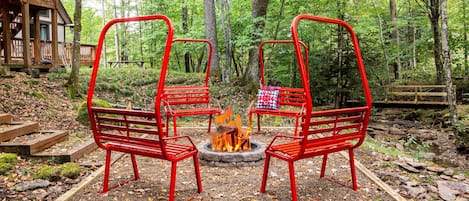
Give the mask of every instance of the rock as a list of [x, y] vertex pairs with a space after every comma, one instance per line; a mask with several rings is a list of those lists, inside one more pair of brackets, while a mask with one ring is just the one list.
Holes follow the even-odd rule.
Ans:
[[37, 189], [33, 191], [32, 194], [34, 196], [34, 200], [46, 200], [44, 199], [48, 196], [48, 192], [46, 190], [42, 189]]
[[443, 174], [444, 175], [440, 175], [440, 178], [446, 180], [452, 180], [452, 177], [448, 176]]
[[453, 179], [454, 178], [458, 180], [463, 181], [465, 178], [465, 176], [461, 174], [457, 174], [459, 175], [453, 175]]
[[436, 156], [436, 154], [434, 153], [423, 153], [422, 156], [424, 159], [429, 160], [433, 160]]
[[426, 169], [431, 172], [434, 172], [439, 174], [443, 173], [446, 169], [441, 167], [427, 166]]
[[428, 191], [426, 189], [420, 186], [416, 186], [416, 187], [404, 185], [400, 187], [405, 191], [405, 193], [406, 191], [408, 195], [414, 198], [415, 198], [422, 194], [424, 194]]
[[14, 189], [17, 191], [24, 191], [31, 190], [39, 188], [43, 188], [48, 186], [52, 183], [46, 180], [38, 179], [39, 180], [28, 181], [21, 183], [18, 184], [14, 186]]
[[442, 173], [445, 175], [450, 176], [454, 175], [454, 170], [452, 169], [448, 169]]
[[396, 143], [395, 145], [396, 149], [401, 150], [399, 151], [404, 151], [404, 149], [405, 149], [403, 145], [399, 143]]
[[406, 164], [408, 163], [396, 162], [394, 163], [396, 164], [403, 169], [409, 172], [414, 173], [418, 173], [421, 172], [417, 169], [409, 165]]
[[426, 168], [426, 164], [418, 162], [410, 161], [406, 161], [406, 163], [414, 168], [419, 169], [424, 169], [425, 166]]
[[436, 182], [438, 186], [439, 194], [440, 198], [442, 198], [444, 200], [455, 200], [457, 195], [464, 194], [468, 192], [469, 192], [469, 185], [464, 183], [448, 181], [441, 181], [441, 180]]
[[389, 130], [389, 134], [394, 135], [405, 135], [406, 133], [400, 129], [395, 127], [390, 127]]

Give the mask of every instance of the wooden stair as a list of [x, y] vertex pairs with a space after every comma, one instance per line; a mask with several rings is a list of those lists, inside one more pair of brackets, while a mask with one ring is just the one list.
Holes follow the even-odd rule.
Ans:
[[20, 155], [54, 160], [56, 162], [67, 162], [74, 161], [95, 150], [97, 146], [93, 139], [88, 137], [78, 137], [78, 135], [71, 135], [66, 131], [55, 130], [45, 131], [40, 131], [39, 126], [37, 122], [16, 122], [12, 121], [13, 117], [9, 114], [0, 114], [0, 152], [16, 153]]

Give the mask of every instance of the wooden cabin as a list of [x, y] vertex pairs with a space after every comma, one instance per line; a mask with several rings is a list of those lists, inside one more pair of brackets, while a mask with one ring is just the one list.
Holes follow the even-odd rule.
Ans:
[[[73, 24], [71, 19], [60, 0], [0, 0], [0, 32], [1, 52], [0, 65], [12, 68], [36, 68], [45, 69], [71, 65], [72, 57], [72, 43], [66, 41], [66, 31], [72, 31]], [[94, 61], [95, 53], [95, 45], [91, 45], [81, 44], [81, 65], [86, 66], [92, 66]]]

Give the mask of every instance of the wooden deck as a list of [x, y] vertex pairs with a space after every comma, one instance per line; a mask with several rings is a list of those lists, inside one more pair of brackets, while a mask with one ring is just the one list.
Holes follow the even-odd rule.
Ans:
[[[36, 49], [33, 40], [30, 40], [30, 46], [32, 51], [32, 55], [31, 60], [33, 68], [47, 69], [52, 67], [51, 63], [52, 59], [52, 43], [49, 41], [41, 41], [40, 51], [40, 55], [34, 51]], [[12, 40], [12, 49], [11, 62], [8, 64], [1, 63], [0, 65], [8, 66], [11, 68], [23, 68], [24, 63], [23, 54], [23, 40]], [[80, 62], [82, 66], [92, 66], [94, 62], [95, 58], [96, 45], [82, 44], [80, 48]], [[72, 43], [59, 43], [58, 47], [59, 49], [59, 58], [57, 62], [57, 66], [66, 66], [71, 65], [72, 59]], [[3, 62], [4, 59], [3, 50], [0, 57]], [[38, 59], [35, 57], [38, 56]]]
[[385, 96], [384, 100], [373, 101], [373, 105], [377, 107], [399, 107], [422, 108], [441, 108], [448, 107], [449, 104], [447, 100], [448, 95], [446, 91], [446, 85], [390, 85], [384, 87], [385, 91]]

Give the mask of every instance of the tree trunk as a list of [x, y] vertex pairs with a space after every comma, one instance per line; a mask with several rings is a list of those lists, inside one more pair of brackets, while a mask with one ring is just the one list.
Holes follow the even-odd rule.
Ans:
[[437, 80], [436, 80], [438, 84], [443, 84], [444, 76], [442, 58], [441, 36], [441, 32], [439, 23], [440, 17], [440, 0], [420, 0], [425, 3], [425, 7], [426, 7], [431, 24], [434, 41], [434, 47], [433, 49], [434, 57], [436, 72]]
[[214, 0], [204, 0], [204, 13], [205, 25], [206, 31], [205, 29], [206, 38], [212, 43], [213, 47], [211, 66], [211, 70], [210, 74], [213, 75], [219, 71], [219, 66], [218, 45], [217, 35], [216, 20], [216, 16]]
[[68, 97], [73, 98], [78, 96], [79, 95], [78, 86], [79, 77], [80, 61], [80, 41], [81, 23], [81, 19], [82, 5], [81, 0], [75, 0], [74, 22], [73, 37], [72, 68], [67, 84], [66, 83], [68, 93]]
[[373, 7], [377, 14], [378, 19], [379, 31], [380, 37], [379, 37], [382, 50], [383, 50], [383, 54], [385, 63], [385, 66], [387, 71], [387, 75], [386, 84], [390, 84], [390, 72], [389, 68], [388, 57], [386, 47], [384, 41], [383, 30], [382, 23], [382, 19], [379, 13], [379, 12], [376, 11], [376, 5], [374, 0], [372, 0], [372, 3]]
[[248, 68], [246, 72], [246, 78], [247, 78], [246, 82], [256, 85], [259, 81], [259, 58], [258, 47], [261, 41], [264, 28], [265, 24], [265, 17], [267, 13], [268, 0], [251, 0], [252, 6], [252, 10], [251, 12], [252, 16], [255, 21], [254, 27], [254, 31], [251, 37], [252, 42], [251, 43], [251, 48], [249, 51]]
[[463, 20], [464, 18], [463, 27], [463, 32], [464, 30], [463, 37], [464, 39], [463, 44], [466, 44], [463, 46], [464, 52], [464, 75], [467, 76], [469, 75], [469, 66], [468, 57], [469, 53], [468, 40], [467, 42], [468, 36], [468, 32], [467, 27], [468, 27], [466, 19], [467, 19], [467, 7], [466, 9], [467, 4], [467, 0], [463, 0]]
[[[105, 41], [103, 41], [103, 48], [102, 50], [103, 60], [101, 64], [105, 67], [106, 67], [107, 62], [106, 45]], [[104, 28], [106, 21], [106, 13], [105, 0], [102, 0], [102, 25]]]
[[[183, 33], [185, 36], [188, 32], [188, 9], [185, 0], [183, 0], [182, 3], [183, 4], [182, 11], [182, 23]], [[187, 49], [188, 48], [185, 48], [184, 53], [184, 57], [185, 71], [186, 73], [190, 73], [191, 71], [191, 61], [190, 63], [191, 56]]]
[[225, 46], [225, 60], [226, 66], [222, 71], [222, 79], [225, 83], [229, 83], [230, 81], [232, 53], [232, 46], [231, 39], [232, 31], [231, 33], [230, 12], [230, 8], [229, 1], [225, 0], [220, 0], [222, 28], [224, 38]]
[[400, 38], [399, 29], [397, 23], [397, 13], [396, 4], [395, 0], [391, 0], [389, 1], [390, 7], [391, 20], [393, 27], [393, 29], [391, 34], [393, 43], [396, 48], [396, 58], [393, 62], [394, 71], [394, 75], [395, 79], [400, 79], [401, 75], [401, 68], [402, 68], [400, 60], [400, 47], [399, 42], [400, 44]]
[[[343, 26], [339, 25], [337, 27], [337, 59], [338, 63], [337, 64], [337, 68], [338, 70], [336, 79], [337, 79], [336, 89], [335, 94], [336, 92], [335, 104], [335, 108], [339, 108], [343, 105], [342, 104], [341, 100], [343, 99], [342, 96], [343, 96], [341, 87], [342, 77], [343, 56], [343, 48], [344, 38], [343, 34], [344, 30], [343, 31]], [[338, 0], [337, 3], [338, 13], [338, 17], [340, 20], [344, 20], [344, 16], [345, 2], [342, 2], [342, 0]]]
[[448, 96], [448, 100], [450, 113], [450, 117], [452, 126], [454, 132], [457, 133], [456, 125], [457, 121], [457, 114], [456, 108], [455, 97], [453, 92], [452, 73], [451, 67], [450, 50], [448, 42], [448, 26], [446, 4], [446, 0], [441, 0], [441, 38], [443, 54], [443, 58], [445, 73], [445, 80], [446, 88]]
[[[119, 37], [119, 26], [117, 23], [115, 26], [114, 40], [115, 44], [115, 54], [116, 58], [115, 59], [116, 61], [120, 61], [120, 55], [119, 57], [120, 52]], [[117, 7], [116, 0], [113, 0], [113, 10], [114, 18], [118, 18], [117, 13]], [[117, 66], [120, 67], [120, 65], [121, 64], [117, 63]]]

